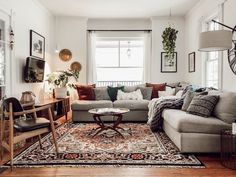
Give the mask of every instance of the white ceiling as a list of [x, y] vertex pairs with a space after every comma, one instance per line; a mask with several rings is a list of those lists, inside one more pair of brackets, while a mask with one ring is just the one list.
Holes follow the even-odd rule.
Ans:
[[62, 16], [79, 16], [91, 18], [147, 18], [157, 16], [168, 16], [170, 8], [173, 16], [182, 16], [186, 14], [199, 0], [37, 0], [41, 3], [55, 15]]

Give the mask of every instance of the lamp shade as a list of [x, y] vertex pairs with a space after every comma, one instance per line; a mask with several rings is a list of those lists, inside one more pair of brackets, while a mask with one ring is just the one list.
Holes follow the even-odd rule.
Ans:
[[209, 31], [200, 33], [199, 44], [199, 51], [203, 51], [207, 52], [214, 51], [221, 51], [229, 49], [233, 48], [232, 47], [232, 31], [226, 30], [217, 30], [213, 31]]

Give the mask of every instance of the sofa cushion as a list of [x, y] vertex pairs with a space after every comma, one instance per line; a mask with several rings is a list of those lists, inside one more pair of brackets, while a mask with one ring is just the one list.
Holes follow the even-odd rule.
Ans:
[[213, 114], [220, 119], [228, 123], [232, 123], [236, 121], [236, 93], [230, 92], [224, 92], [221, 94], [220, 95], [218, 103], [215, 108]]
[[220, 134], [221, 130], [230, 128], [232, 124], [228, 124], [214, 117], [205, 118], [200, 116], [190, 114], [186, 112], [181, 110], [169, 109], [165, 109], [162, 114], [162, 116], [164, 119], [168, 124], [179, 132], [184, 133], [199, 133], [216, 134]]
[[160, 97], [172, 96], [175, 95], [175, 88], [174, 88], [167, 86], [166, 85], [166, 90], [164, 91], [158, 91], [159, 98]]
[[80, 100], [75, 100], [71, 105], [71, 109], [74, 111], [78, 111], [83, 110], [81, 111], [86, 111], [90, 109], [97, 108], [111, 108], [112, 106], [112, 102], [107, 100], [98, 100], [92, 101], [82, 100], [84, 101]]
[[110, 100], [110, 98], [108, 94], [107, 87], [96, 87], [98, 88], [94, 88], [95, 96], [95, 100]]
[[137, 90], [137, 86], [124, 86], [124, 92], [132, 92]]
[[198, 96], [194, 96], [194, 97], [189, 106], [187, 110], [189, 113], [205, 117], [207, 117], [211, 116], [214, 109], [219, 99], [219, 96], [215, 95], [200, 95]]
[[147, 100], [115, 100], [117, 101], [113, 102], [113, 107], [116, 108], [127, 108], [131, 110], [148, 110], [148, 105], [149, 101]]
[[143, 100], [143, 96], [140, 89], [137, 90], [132, 92], [124, 92], [120, 90], [118, 90], [117, 96], [117, 100]]
[[148, 87], [142, 86], [144, 87], [138, 86], [138, 89], [140, 89], [143, 96], [143, 99], [147, 100], [151, 100], [152, 92], [152, 87]]
[[94, 89], [96, 85], [94, 84], [90, 85], [76, 85], [76, 87], [78, 94], [79, 100], [95, 100], [95, 94], [93, 89]]
[[166, 83], [158, 84], [146, 83], [146, 87], [152, 87], [153, 88], [152, 91], [152, 97], [150, 98], [158, 98], [159, 96], [158, 95], [158, 91], [165, 91], [166, 89]]
[[120, 90], [124, 91], [124, 86], [116, 87], [112, 87], [108, 86], [108, 93], [111, 100], [114, 101], [117, 99], [117, 94], [118, 90]]
[[195, 92], [188, 90], [185, 96], [183, 104], [181, 109], [184, 111], [186, 111], [188, 108], [191, 102], [194, 97], [194, 96], [199, 95], [207, 95], [207, 92], [199, 92], [201, 93]]

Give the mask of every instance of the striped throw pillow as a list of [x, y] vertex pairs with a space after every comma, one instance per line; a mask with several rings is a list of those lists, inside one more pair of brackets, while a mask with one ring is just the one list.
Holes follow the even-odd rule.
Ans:
[[207, 117], [211, 116], [212, 113], [219, 99], [219, 96], [215, 95], [200, 95], [198, 96], [194, 96], [194, 97], [191, 102], [187, 110], [187, 112], [193, 114], [205, 117]]

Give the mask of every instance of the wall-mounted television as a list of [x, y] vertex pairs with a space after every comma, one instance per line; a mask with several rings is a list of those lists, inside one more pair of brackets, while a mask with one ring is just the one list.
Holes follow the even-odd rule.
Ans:
[[43, 82], [44, 78], [45, 62], [46, 61], [35, 58], [31, 57], [27, 57], [26, 62], [24, 73], [24, 78], [25, 82], [31, 83], [42, 82]]

